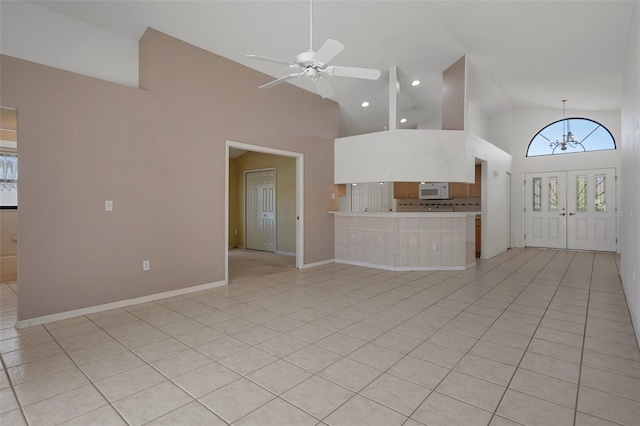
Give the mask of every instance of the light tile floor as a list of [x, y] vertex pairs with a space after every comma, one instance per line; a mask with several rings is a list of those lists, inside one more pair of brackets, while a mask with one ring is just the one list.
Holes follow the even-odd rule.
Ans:
[[515, 248], [464, 272], [392, 272], [335, 264], [298, 271], [293, 270], [239, 280], [228, 286], [15, 331], [16, 282], [1, 284], [1, 389], [0, 422], [3, 426], [24, 424], [111, 425], [324, 425], [581, 425], [640, 424], [640, 357], [613, 254]]

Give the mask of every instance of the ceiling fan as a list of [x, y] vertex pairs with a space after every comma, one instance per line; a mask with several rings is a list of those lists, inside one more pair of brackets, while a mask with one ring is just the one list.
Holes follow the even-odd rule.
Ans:
[[300, 71], [279, 78], [273, 81], [258, 87], [261, 89], [268, 89], [297, 77], [306, 76], [312, 80], [317, 91], [324, 99], [333, 96], [334, 92], [325, 77], [332, 76], [348, 77], [373, 80], [377, 80], [381, 74], [379, 70], [374, 69], [339, 66], [331, 66], [327, 63], [340, 53], [346, 47], [337, 41], [332, 39], [327, 39], [316, 53], [313, 49], [312, 26], [313, 11], [312, 0], [310, 0], [310, 46], [309, 51], [298, 54], [294, 62], [282, 60], [256, 55], [246, 55], [246, 57], [285, 65]]

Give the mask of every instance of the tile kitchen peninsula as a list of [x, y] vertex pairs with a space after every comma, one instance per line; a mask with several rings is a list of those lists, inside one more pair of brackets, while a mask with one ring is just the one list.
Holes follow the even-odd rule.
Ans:
[[397, 271], [442, 270], [463, 270], [475, 265], [475, 217], [481, 212], [368, 212], [334, 211], [335, 241], [335, 262], [344, 263]]

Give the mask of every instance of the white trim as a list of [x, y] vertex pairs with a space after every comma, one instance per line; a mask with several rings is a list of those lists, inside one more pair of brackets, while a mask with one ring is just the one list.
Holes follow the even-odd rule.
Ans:
[[447, 267], [448, 266], [434, 267], [397, 267], [354, 261], [338, 259], [335, 259], [335, 263], [347, 264], [352, 265], [384, 270], [404, 272], [409, 271], [463, 271], [472, 267], [476, 265], [475, 261], [465, 266]]
[[296, 256], [296, 253], [292, 252], [278, 251], [274, 252], [279, 255], [292, 256]]
[[300, 154], [296, 158], [296, 239], [296, 269], [304, 269], [304, 191], [304, 154]]
[[227, 285], [226, 281], [215, 282], [159, 293], [149, 295], [141, 297], [103, 304], [44, 316], [18, 321], [16, 321], [16, 328], [19, 329], [67, 319], [80, 316], [87, 315], [138, 304], [145, 303], [167, 298], [214, 288]]
[[224, 242], [224, 279], [227, 284], [229, 281], [229, 270], [228, 266], [229, 250], [229, 178], [230, 167], [229, 163], [230, 155], [230, 145], [229, 141], [226, 141], [225, 148], [225, 180], [224, 191], [225, 213]]
[[336, 260], [334, 259], [328, 259], [330, 260], [321, 261], [303, 265], [303, 266], [304, 267], [299, 269], [303, 269], [320, 266], [328, 264], [336, 263]]

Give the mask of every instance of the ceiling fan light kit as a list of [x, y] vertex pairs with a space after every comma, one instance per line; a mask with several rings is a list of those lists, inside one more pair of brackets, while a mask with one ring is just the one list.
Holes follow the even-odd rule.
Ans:
[[259, 87], [261, 89], [268, 89], [297, 77], [305, 76], [312, 81], [318, 93], [324, 98], [329, 98], [335, 94], [325, 77], [330, 76], [346, 77], [363, 79], [376, 80], [380, 77], [381, 72], [375, 69], [339, 66], [329, 66], [328, 63], [346, 47], [339, 42], [328, 38], [316, 53], [313, 49], [312, 28], [312, 0], [310, 0], [310, 46], [309, 51], [300, 53], [296, 57], [295, 62], [291, 62], [257, 55], [246, 55], [247, 57], [264, 61], [281, 64], [300, 70], [299, 72], [287, 75], [265, 84]]

